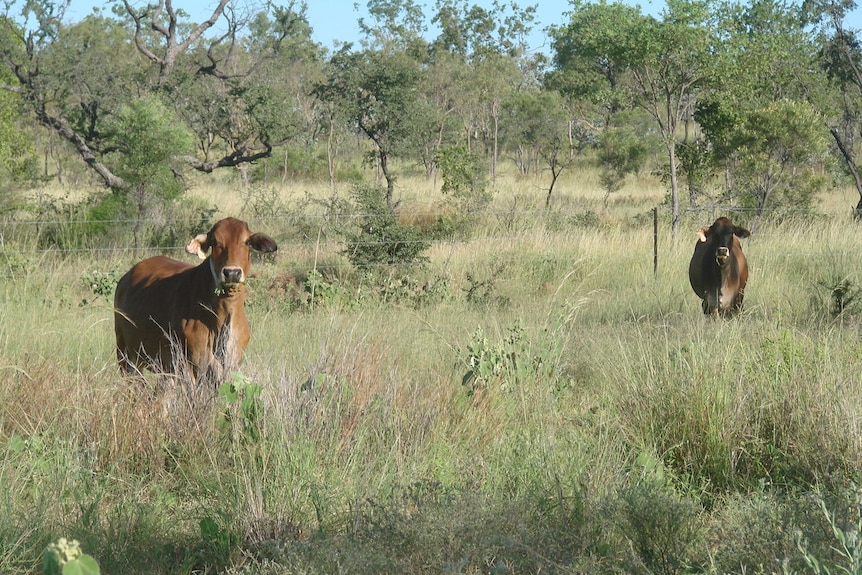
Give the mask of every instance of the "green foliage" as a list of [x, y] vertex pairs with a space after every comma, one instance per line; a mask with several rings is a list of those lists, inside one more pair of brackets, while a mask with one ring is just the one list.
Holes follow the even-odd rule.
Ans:
[[78, 541], [61, 538], [54, 543], [49, 544], [43, 554], [43, 575], [99, 575], [100, 571], [98, 564], [92, 557], [82, 552]]
[[621, 530], [630, 543], [636, 556], [636, 562], [632, 567], [635, 572], [641, 566], [647, 572], [659, 575], [677, 575], [688, 572], [696, 562], [702, 534], [698, 519], [700, 507], [697, 502], [685, 498], [670, 490], [661, 482], [647, 480], [638, 483], [622, 494], [621, 503]]
[[0, 278], [5, 279], [20, 279], [28, 273], [34, 263], [33, 259], [27, 256], [21, 246], [13, 244], [0, 244]]
[[237, 534], [227, 525], [227, 518], [221, 517], [206, 516], [199, 521], [200, 536], [203, 543], [204, 552], [208, 560], [217, 565], [222, 567], [229, 564], [231, 556], [239, 542]]
[[183, 181], [176, 176], [176, 171], [183, 155], [191, 153], [194, 148], [193, 136], [175, 114], [155, 97], [144, 97], [121, 106], [105, 128], [105, 138], [115, 150], [117, 173], [131, 185], [136, 201], [140, 203], [151, 197], [165, 201], [177, 198], [184, 190]]
[[689, 203], [691, 207], [697, 207], [700, 201], [704, 199], [709, 199], [708, 190], [713, 180], [717, 166], [716, 159], [711, 144], [705, 139], [699, 139], [692, 142], [680, 143], [677, 147], [676, 154], [680, 164], [681, 173], [686, 179], [689, 195]]
[[816, 195], [824, 188], [826, 181], [818, 169], [827, 151], [827, 134], [822, 128], [823, 121], [821, 115], [809, 103], [799, 103], [785, 100], [773, 103], [748, 115], [736, 137], [737, 147], [735, 154], [737, 161], [736, 177], [739, 189], [737, 194], [743, 205], [757, 208], [758, 214], [762, 214], [766, 208], [809, 209]]
[[546, 358], [534, 354], [533, 345], [527, 338], [525, 330], [519, 322], [508, 327], [507, 334], [500, 343], [491, 344], [480, 327], [475, 331], [463, 352], [466, 357], [463, 361], [467, 369], [461, 382], [471, 396], [492, 385], [504, 392], [515, 390], [529, 381], [533, 380], [547, 369]]
[[255, 443], [261, 439], [261, 414], [262, 408], [261, 395], [262, 389], [260, 385], [248, 379], [239, 373], [232, 373], [230, 379], [218, 387], [218, 397], [226, 405], [218, 421], [217, 425], [227, 439]]
[[504, 307], [510, 304], [510, 300], [506, 296], [499, 294], [498, 284], [509, 266], [503, 261], [494, 260], [488, 274], [484, 277], [473, 270], [466, 272], [465, 277], [468, 285], [463, 289], [466, 301], [474, 305], [498, 307]]
[[313, 269], [308, 272], [304, 285], [304, 289], [308, 297], [307, 302], [307, 306], [312, 309], [319, 306], [348, 305], [351, 301], [352, 297], [349, 291], [343, 287], [336, 281], [328, 281], [319, 270]]
[[543, 161], [548, 163], [552, 169], [557, 170], [559, 161], [570, 158], [570, 144], [569, 119], [558, 93], [551, 91], [517, 91], [503, 102], [504, 127], [500, 138], [503, 146], [515, 161], [519, 173], [524, 174], [540, 169]]
[[391, 273], [384, 277], [374, 274], [370, 274], [364, 278], [375, 286], [374, 293], [383, 302], [399, 305], [406, 305], [417, 309], [440, 303], [449, 297], [449, 283], [446, 277], [436, 277], [423, 282], [411, 276], [398, 273]]
[[115, 289], [119, 280], [124, 272], [116, 269], [104, 272], [97, 270], [86, 272], [81, 278], [86, 287], [90, 290], [94, 298], [93, 300], [83, 299], [79, 305], [84, 306], [102, 299], [108, 302], [112, 302]]
[[827, 522], [833, 537], [831, 549], [833, 553], [828, 559], [822, 556], [810, 547], [809, 543], [801, 530], [796, 531], [796, 541], [798, 550], [802, 555], [807, 566], [814, 575], [862, 575], [862, 494], [858, 489], [854, 489], [855, 501], [850, 502], [849, 507], [853, 518], [849, 525], [842, 524], [834, 513], [828, 507], [825, 499], [820, 495], [815, 495], [814, 498]]
[[15, 203], [8, 199], [11, 195], [12, 184], [31, 184], [39, 180], [38, 163], [34, 142], [30, 139], [21, 119], [19, 108], [20, 103], [18, 97], [3, 90], [0, 94], [0, 212], [13, 207]]
[[641, 18], [640, 9], [621, 2], [604, 3], [584, 2], [577, 5], [567, 25], [552, 30], [553, 59], [555, 67], [549, 79], [550, 84], [564, 94], [577, 100], [585, 100], [597, 104], [604, 111], [615, 111], [621, 108], [625, 96], [616, 89], [624, 79], [626, 54], [633, 51], [639, 39], [633, 32]]
[[385, 191], [375, 186], [356, 184], [353, 190], [353, 198], [357, 208], [357, 220], [353, 227], [343, 231], [345, 248], [343, 252], [354, 266], [361, 269], [382, 266], [411, 266], [425, 262], [428, 258], [424, 254], [430, 246], [429, 242], [423, 239], [421, 232], [418, 228], [400, 223], [396, 214], [387, 201]]
[[822, 297], [820, 292], [814, 297], [816, 309], [824, 309], [831, 319], [839, 318], [843, 320], [856, 315], [862, 310], [859, 309], [862, 302], [862, 288], [858, 287], [848, 276], [829, 280], [822, 280], [817, 282], [817, 286], [826, 291], [826, 298]]
[[641, 132], [635, 132], [627, 123], [619, 127], [614, 126], [606, 128], [599, 136], [597, 158], [600, 170], [600, 182], [605, 191], [604, 206], [607, 210], [610, 195], [620, 189], [627, 175], [636, 173], [642, 168], [650, 150]]
[[430, 135], [434, 133], [416, 120], [422, 118], [433, 118], [434, 114], [429, 114], [425, 100], [419, 97], [419, 85], [424, 71], [419, 63], [403, 52], [366, 50], [358, 52], [342, 49], [332, 57], [329, 77], [315, 87], [315, 94], [325, 102], [338, 108], [350, 126], [357, 126], [373, 145], [372, 155], [387, 181], [386, 202], [391, 208], [393, 201], [395, 176], [390, 165], [391, 159], [399, 155], [399, 150], [409, 142], [420, 138], [419, 133]]
[[487, 185], [485, 168], [480, 158], [467, 150], [466, 146], [458, 145], [439, 149], [436, 161], [443, 180], [441, 192], [457, 199], [460, 206], [469, 209], [480, 209], [486, 207], [491, 198], [486, 193]]

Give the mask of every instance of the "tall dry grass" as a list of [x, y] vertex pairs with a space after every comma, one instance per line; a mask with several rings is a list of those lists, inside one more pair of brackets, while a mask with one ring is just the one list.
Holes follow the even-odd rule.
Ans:
[[[243, 378], [262, 387], [261, 405], [253, 414], [210, 393], [206, 407], [181, 386], [151, 376], [143, 380], [122, 379], [114, 366], [110, 301], [91, 292], [82, 275], [129, 266], [129, 254], [23, 253], [27, 264], [0, 280], [0, 482], [0, 572], [33, 571], [43, 545], [59, 536], [77, 537], [107, 572], [358, 573], [405, 572], [595, 572], [777, 571], [805, 565], [793, 539], [793, 529], [802, 530], [825, 560], [834, 559], [823, 518], [806, 495], [820, 488], [837, 507], [860, 470], [859, 302], [853, 299], [862, 234], [848, 217], [834, 216], [763, 223], [743, 245], [752, 267], [744, 314], [731, 322], [705, 319], [685, 275], [694, 239], [687, 233], [675, 239], [662, 224], [658, 272], [653, 271], [651, 203], [663, 196], [651, 182], [632, 182], [608, 211], [599, 209], [601, 197], [580, 187], [584, 177], [566, 181], [549, 213], [534, 183], [509, 183], [467, 239], [434, 241], [427, 268], [396, 271], [443, 285], [442, 298], [418, 300], [396, 290], [384, 301], [361, 274], [349, 270], [334, 235], [308, 232], [319, 219], [300, 217], [319, 208], [305, 194], [331, 194], [321, 187], [277, 191], [280, 214], [241, 214], [281, 243], [277, 257], [255, 262], [247, 303], [253, 334], [242, 369]], [[300, 304], [284, 285], [324, 264], [342, 271], [324, 276], [330, 296]], [[402, 190], [404, 210], [442, 210], [445, 198], [408, 181]], [[195, 192], [227, 213], [249, 205], [241, 195], [222, 187]], [[834, 313], [835, 286], [845, 285], [845, 312]], [[711, 222], [690, 215], [683, 228], [692, 231]]]

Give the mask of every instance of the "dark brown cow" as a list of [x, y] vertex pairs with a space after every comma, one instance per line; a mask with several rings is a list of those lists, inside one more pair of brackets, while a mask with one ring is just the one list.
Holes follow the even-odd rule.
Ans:
[[246, 222], [233, 218], [226, 218], [216, 223], [208, 233], [200, 234], [191, 240], [185, 250], [206, 259], [197, 266], [162, 256], [151, 257], [136, 264], [119, 280], [114, 303], [117, 355], [121, 370], [126, 373], [147, 368], [162, 373], [176, 373], [188, 368], [192, 377], [223, 377], [239, 362], [250, 337], [248, 322], [244, 311], [245, 282], [250, 270], [250, 249], [265, 253], [274, 252], [277, 248], [275, 241], [265, 234], [251, 232]]
[[708, 228], [703, 228], [696, 233], [698, 238], [690, 264], [689, 275], [691, 285], [696, 294], [702, 299], [702, 307], [705, 314], [720, 314], [724, 316], [731, 316], [741, 311], [743, 306], [744, 291], [748, 278], [748, 265], [739, 240], [751, 236], [747, 229], [734, 225], [727, 217], [720, 217]]

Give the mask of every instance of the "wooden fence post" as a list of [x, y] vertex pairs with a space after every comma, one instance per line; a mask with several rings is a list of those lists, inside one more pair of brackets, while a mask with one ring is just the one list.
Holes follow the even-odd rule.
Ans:
[[653, 246], [654, 256], [653, 260], [654, 274], [654, 278], [657, 278], [658, 260], [658, 208], [654, 206], [653, 211]]

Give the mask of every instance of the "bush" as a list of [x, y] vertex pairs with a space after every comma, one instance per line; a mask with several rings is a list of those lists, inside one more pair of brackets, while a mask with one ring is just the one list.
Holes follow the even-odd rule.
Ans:
[[394, 210], [387, 205], [384, 189], [376, 186], [368, 186], [357, 184], [353, 191], [353, 198], [358, 208], [355, 226], [343, 232], [345, 247], [342, 253], [358, 268], [367, 268], [377, 266], [409, 266], [424, 262], [429, 258], [423, 254], [430, 246], [429, 242], [422, 239], [418, 228], [400, 223]]

